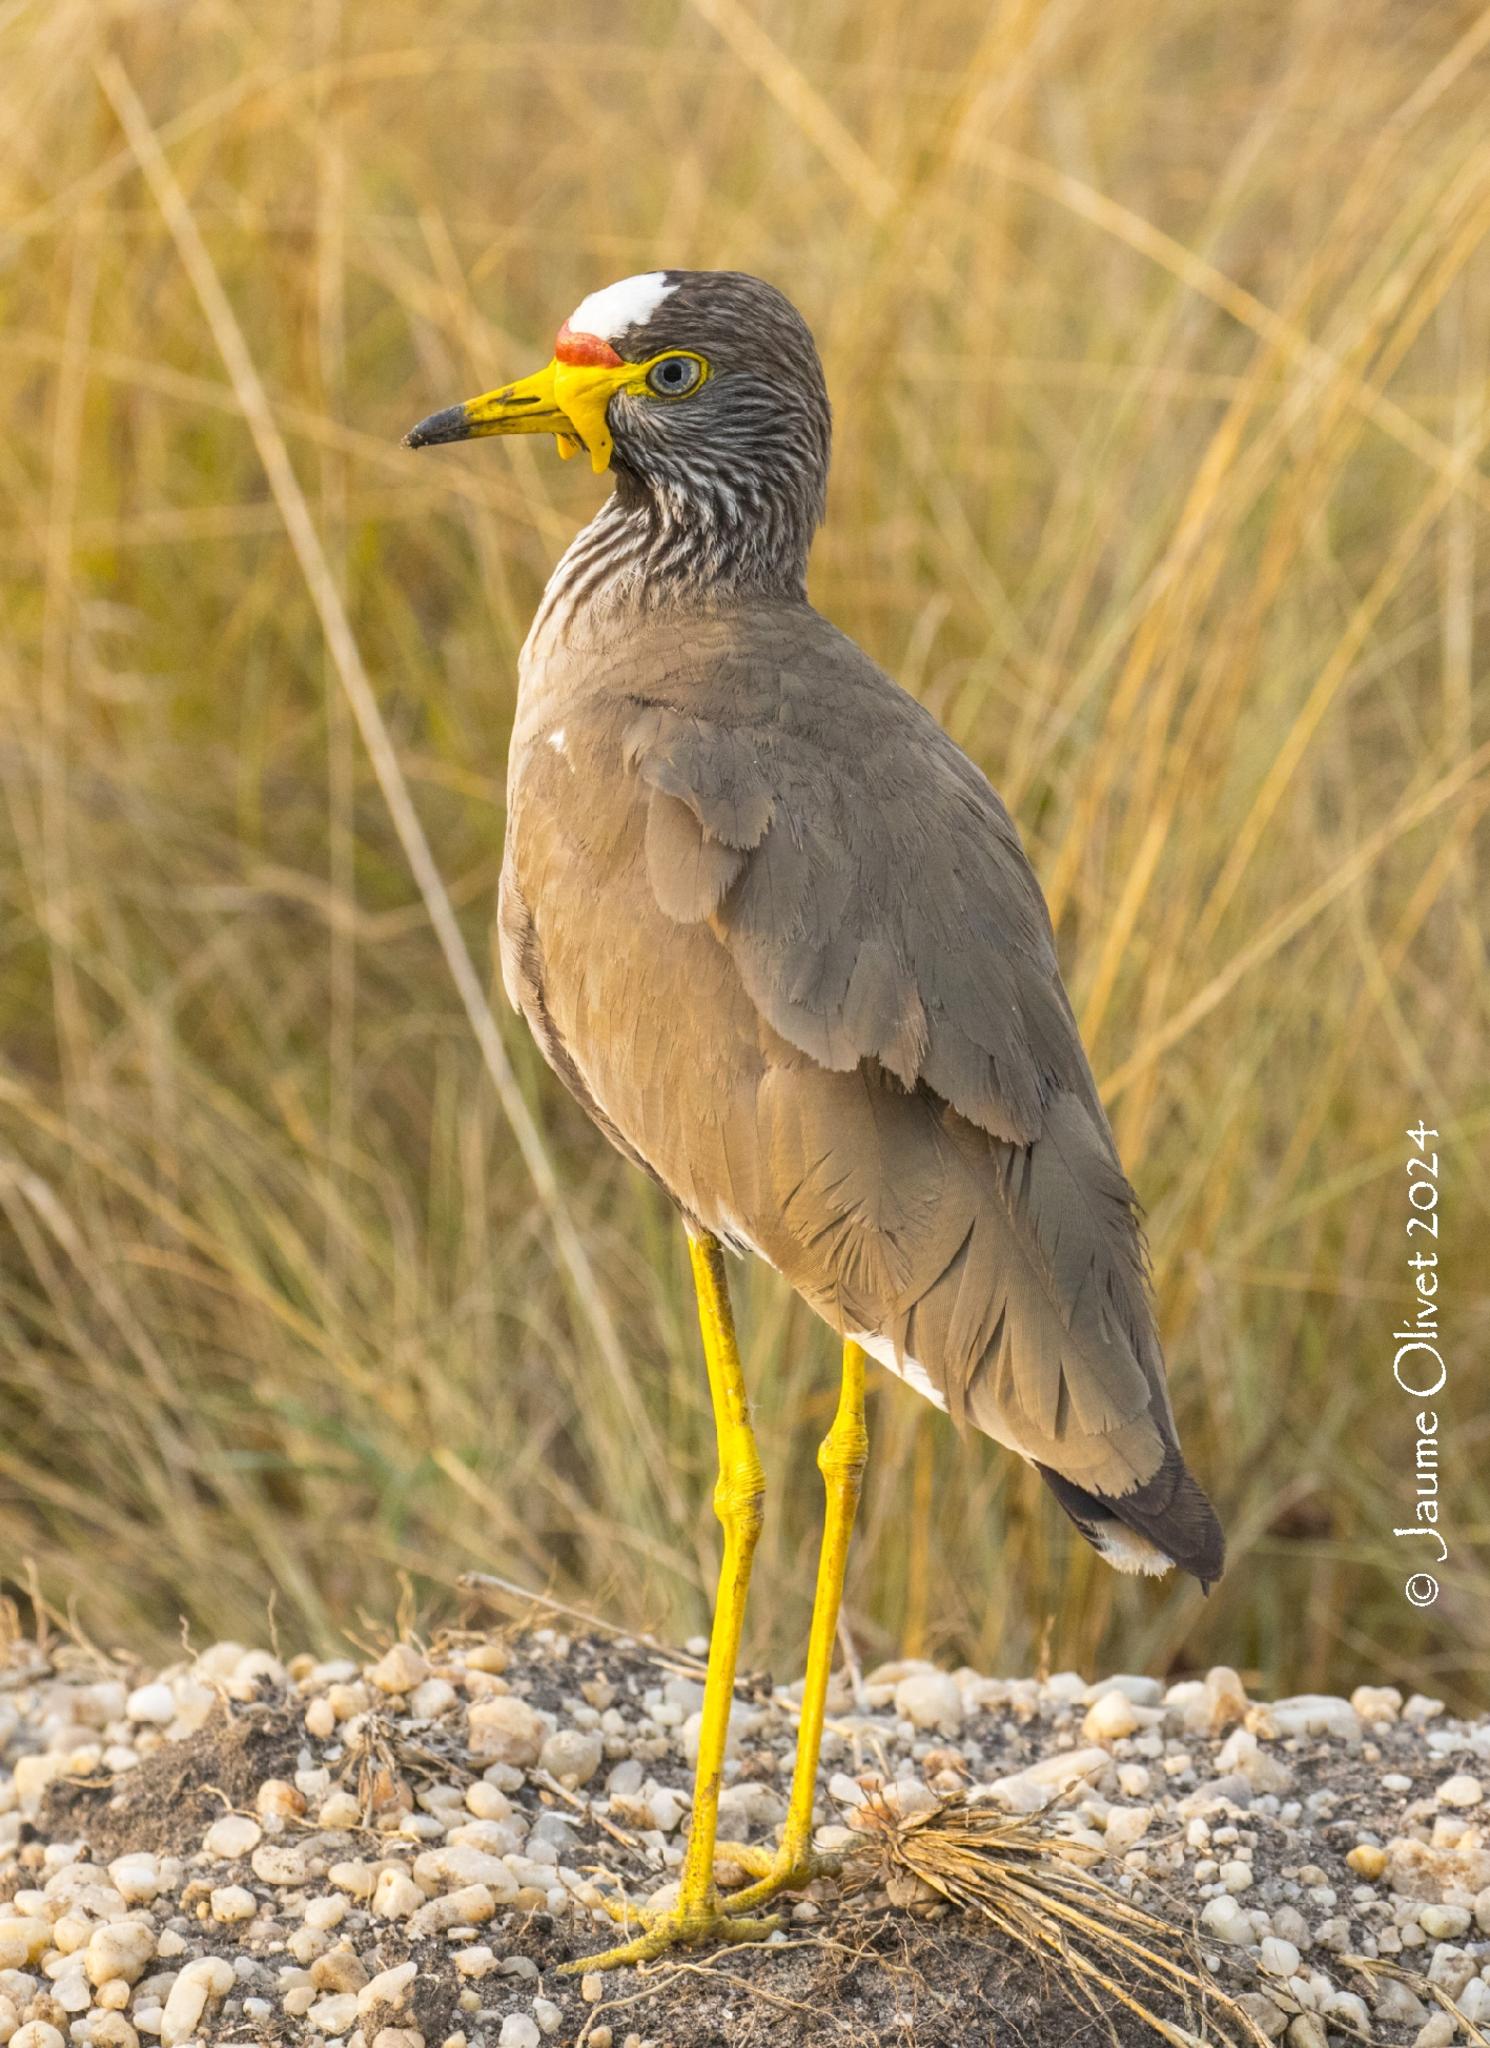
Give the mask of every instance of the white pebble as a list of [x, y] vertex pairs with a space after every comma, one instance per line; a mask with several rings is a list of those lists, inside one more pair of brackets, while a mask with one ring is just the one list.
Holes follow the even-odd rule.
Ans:
[[654, 1825], [665, 1834], [675, 1831], [687, 1809], [686, 1801], [674, 1788], [654, 1785], [647, 1792], [647, 1803], [650, 1808]]
[[1086, 1779], [1095, 1778], [1111, 1766], [1111, 1757], [1105, 1749], [1093, 1747], [1048, 1755], [1021, 1771], [996, 1780], [983, 1789], [987, 1795], [1015, 1814], [1030, 1814], [1040, 1811], [1060, 1794]]
[[203, 1837], [203, 1849], [210, 1856], [224, 1860], [232, 1860], [249, 1854], [262, 1841], [262, 1831], [257, 1821], [244, 1815], [229, 1812], [213, 1822]]
[[238, 1884], [212, 1889], [209, 1901], [212, 1918], [223, 1923], [236, 1923], [252, 1919], [257, 1909], [257, 1903], [253, 1893]]
[[1306, 2010], [1298, 2013], [1290, 2020], [1285, 2037], [1290, 2048], [1327, 2048], [1327, 2032], [1322, 2022], [1314, 2012]]
[[1407, 1984], [1394, 1980], [1388, 1980], [1373, 1991], [1377, 2019], [1397, 2023], [1421, 2023], [1427, 2016], [1427, 2008]]
[[309, 1874], [306, 1856], [302, 1849], [292, 1844], [265, 1842], [255, 1849], [251, 1858], [251, 1868], [260, 1881], [270, 1885], [299, 1886], [306, 1882]]
[[87, 2011], [93, 2002], [94, 1994], [79, 1964], [75, 1964], [55, 1975], [52, 1984], [52, 1995], [65, 2010], [73, 2014], [80, 2014]]
[[430, 1899], [408, 1917], [409, 1933], [417, 1938], [439, 1933], [456, 1926], [475, 1926], [489, 1921], [496, 1912], [496, 1901], [488, 1885], [476, 1884], [451, 1892], [440, 1898]]
[[557, 1731], [543, 1742], [539, 1757], [539, 1766], [558, 1780], [576, 1785], [586, 1784], [598, 1769], [603, 1757], [603, 1741], [599, 1734], [571, 1728]]
[[1231, 1944], [1249, 1946], [1254, 1944], [1256, 1937], [1251, 1919], [1232, 1896], [1225, 1894], [1207, 1902], [1200, 1915], [1202, 1924], [1219, 1939]]
[[1470, 1925], [1471, 1916], [1468, 1909], [1456, 1905], [1432, 1903], [1423, 1906], [1418, 1913], [1418, 1921], [1425, 1934], [1437, 1941], [1454, 1941], [1466, 1933]]
[[508, 1818], [512, 1810], [510, 1801], [500, 1789], [483, 1779], [475, 1780], [466, 1790], [463, 1801], [471, 1814], [479, 1820], [500, 1821]]
[[367, 1670], [367, 1678], [377, 1689], [390, 1696], [398, 1696], [410, 1693], [430, 1675], [426, 1659], [406, 1643], [397, 1643], [379, 1660]]
[[1413, 2048], [1448, 2048], [1454, 2037], [1455, 2021], [1452, 2015], [1445, 2011], [1439, 2011], [1431, 2016], [1421, 2028], [1415, 2038]]
[[361, 1819], [361, 1803], [352, 1793], [344, 1789], [338, 1789], [327, 1796], [321, 1803], [318, 1809], [317, 1817], [321, 1825], [329, 1829], [344, 1830], [357, 1827]]
[[456, 1705], [458, 1696], [454, 1688], [446, 1679], [430, 1678], [417, 1685], [409, 1697], [409, 1707], [412, 1714], [418, 1719], [437, 1719]]
[[89, 2035], [90, 2048], [139, 2048], [139, 2035], [134, 2026], [118, 2010], [107, 2010], [91, 2016]]
[[417, 1966], [412, 1960], [385, 1970], [371, 1978], [356, 1996], [357, 2011], [364, 2015], [380, 2004], [396, 2008], [404, 2003], [409, 1989], [417, 1974]]
[[126, 1717], [133, 1722], [165, 1726], [175, 1719], [177, 1710], [175, 1698], [169, 1685], [159, 1682], [153, 1682], [136, 1687], [128, 1696], [126, 1704]]
[[526, 2014], [510, 2013], [503, 2020], [498, 2037], [499, 2048], [538, 2048], [542, 2037], [538, 2026], [534, 2020]]
[[235, 1982], [232, 1967], [222, 1958], [206, 1957], [189, 1964], [177, 1975], [161, 2014], [160, 2033], [162, 2048], [176, 2048], [193, 2036], [209, 2000], [224, 1997]]
[[286, 1950], [300, 1966], [306, 1967], [326, 1951], [329, 1944], [327, 1935], [320, 1931], [303, 1926], [291, 1932], [285, 1944]]
[[1463, 1989], [1458, 2002], [1466, 2018], [1479, 2026], [1490, 2017], [1490, 1983], [1482, 1978], [1475, 1978]]
[[960, 1688], [952, 1674], [939, 1671], [915, 1672], [900, 1680], [895, 1687], [894, 1704], [896, 1714], [920, 1729], [934, 1729], [948, 1734], [960, 1731], [964, 1715], [964, 1705]]
[[1183, 1724], [1188, 1730], [1216, 1734], [1247, 1716], [1249, 1702], [1237, 1672], [1232, 1667], [1216, 1666], [1209, 1671], [1199, 1694], [1187, 1703], [1183, 1715]]
[[508, 1694], [474, 1702], [468, 1710], [468, 1744], [473, 1755], [485, 1761], [495, 1761], [524, 1769], [536, 1763], [550, 1728], [544, 1718], [524, 1701]]
[[458, 1952], [455, 1958], [455, 1967], [458, 1973], [465, 1977], [479, 1979], [491, 1973], [497, 1966], [497, 1959], [492, 1949], [484, 1944], [478, 1944]]
[[162, 1888], [158, 1860], [154, 1855], [144, 1852], [132, 1852], [108, 1864], [108, 1877], [127, 1905], [145, 1904], [153, 1900]]
[[52, 1943], [52, 1928], [49, 1922], [32, 1916], [0, 1918], [0, 1970], [21, 1970], [41, 1957]]
[[549, 1999], [539, 1997], [534, 2000], [533, 2014], [543, 2035], [552, 2036], [561, 2024], [563, 2015], [561, 2009]]
[[1323, 2002], [1321, 2010], [1326, 2018], [1336, 2018], [1363, 2034], [1370, 2033], [1370, 2013], [1364, 2000], [1356, 1994], [1336, 1989]]
[[1479, 1805], [1484, 1797], [1483, 1787], [1478, 1778], [1465, 1774], [1457, 1774], [1440, 1783], [1435, 1796], [1439, 1803], [1455, 1808], [1465, 1809]]
[[131, 1984], [137, 1981], [156, 1952], [155, 1932], [148, 1926], [135, 1921], [122, 1921], [97, 1927], [89, 1938], [85, 1958], [88, 1977], [95, 1986], [100, 1987], [116, 1979]]
[[1154, 1707], [1159, 1705], [1163, 1696], [1162, 1682], [1146, 1675], [1128, 1674], [1114, 1674], [1097, 1682], [1086, 1689], [1085, 1697], [1090, 1704], [1109, 1692], [1117, 1691], [1122, 1693], [1136, 1705], [1142, 1707]]
[[407, 1918], [425, 1904], [425, 1894], [406, 1872], [388, 1868], [379, 1876], [372, 1898], [372, 1911], [381, 1918]]
[[294, 1820], [303, 1815], [307, 1807], [306, 1795], [297, 1784], [278, 1778], [265, 1779], [259, 1787], [255, 1801], [256, 1811], [261, 1820]]
[[478, 1848], [446, 1845], [421, 1853], [414, 1861], [414, 1875], [421, 1885], [448, 1890], [475, 1885], [488, 1885], [504, 1903], [514, 1898], [517, 1886], [509, 1865], [501, 1858]]
[[1153, 1819], [1153, 1807], [1144, 1805], [1131, 1807], [1112, 1807], [1108, 1813], [1105, 1824], [1105, 1839], [1108, 1850], [1114, 1855], [1124, 1854], [1148, 1831]]
[[355, 2023], [358, 2007], [357, 1993], [339, 1992], [324, 1996], [309, 2007], [306, 2016], [324, 2035], [333, 2036], [345, 2032]]
[[1102, 1694], [1088, 1709], [1082, 1723], [1082, 1735], [1088, 1742], [1109, 1742], [1124, 1739], [1137, 1731], [1143, 1723], [1133, 1702], [1122, 1691], [1114, 1690]]
[[1388, 1724], [1396, 1721], [1400, 1714], [1403, 1702], [1401, 1692], [1395, 1687], [1376, 1687], [1361, 1684], [1350, 1695], [1350, 1705], [1362, 1721], [1371, 1724]]
[[13, 1769], [13, 1783], [16, 1796], [24, 1812], [34, 1814], [39, 1810], [41, 1799], [52, 1780], [68, 1769], [68, 1758], [60, 1753], [26, 1754], [16, 1759]]
[[1272, 1725], [1281, 1737], [1304, 1736], [1327, 1737], [1353, 1742], [1360, 1740], [1361, 1722], [1348, 1701], [1334, 1696], [1298, 1695], [1275, 1703], [1266, 1710]]

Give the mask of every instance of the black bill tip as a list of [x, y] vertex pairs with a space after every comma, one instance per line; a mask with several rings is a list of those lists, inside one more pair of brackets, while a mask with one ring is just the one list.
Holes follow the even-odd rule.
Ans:
[[470, 427], [466, 405], [458, 404], [431, 415], [419, 422], [404, 436], [402, 445], [414, 449], [462, 440], [470, 437]]

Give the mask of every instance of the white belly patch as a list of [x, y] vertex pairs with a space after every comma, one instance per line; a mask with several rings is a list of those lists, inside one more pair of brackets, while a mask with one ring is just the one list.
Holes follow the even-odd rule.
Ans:
[[927, 1398], [939, 1409], [946, 1413], [947, 1404], [943, 1395], [933, 1384], [923, 1366], [915, 1359], [908, 1357], [898, 1358], [893, 1343], [885, 1336], [850, 1332], [848, 1339], [889, 1370], [915, 1391]]

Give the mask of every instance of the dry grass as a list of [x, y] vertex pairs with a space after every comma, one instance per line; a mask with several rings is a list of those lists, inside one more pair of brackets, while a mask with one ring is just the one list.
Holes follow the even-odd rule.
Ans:
[[[1176, 1911], [1162, 1919], [1102, 1881], [1091, 1868], [1104, 1853], [1036, 1823], [957, 1801], [905, 1818], [873, 1802], [860, 1811], [869, 1840], [868, 1863], [895, 1903], [940, 1902], [988, 1922], [1009, 1953], [1024, 1952], [1074, 2000], [1109, 2022], [1110, 2039], [1119, 2038], [1110, 2018], [1119, 2007], [1171, 2048], [1190, 2048], [1198, 2040], [1267, 2048], [1267, 2036], [1208, 1967], [1193, 1934]], [[1185, 2024], [1178, 2024], [1159, 2008], [1178, 2002]]]
[[[1231, 2048], [1266, 2048], [1268, 2038], [1240, 1998], [1258, 1992], [1290, 2017], [1302, 2010], [1288, 1984], [1260, 1969], [1257, 1954], [1202, 1939], [1191, 1907], [1148, 1886], [1135, 1899], [1096, 1874], [1104, 1852], [1039, 1821], [1017, 1818], [957, 1799], [907, 1817], [874, 1798], [858, 1811], [865, 1846], [849, 1865], [849, 1886], [880, 1882], [894, 1905], [955, 1911], [986, 1923], [1001, 1937], [1003, 1954], [1029, 1956], [1071, 2002], [1086, 2007], [1116, 2044], [1122, 2013], [1137, 2021], [1140, 2039], [1150, 2034], [1176, 2048], [1207, 2040]], [[1341, 1966], [1367, 1981], [1391, 1978], [1453, 2017], [1470, 2041], [1487, 2048], [1486, 2037], [1446, 1991], [1421, 1971], [1371, 1958], [1347, 1956]], [[1331, 2015], [1331, 2029], [1359, 2042], [1370, 2039], [1341, 2015]]]
[[[1277, 1687], [1345, 1686], [1364, 1673], [1465, 1690], [1490, 1653], [1471, 1551], [1490, 1526], [1486, 1415], [1469, 1364], [1487, 1345], [1485, 730], [1480, 569], [1490, 505], [1490, 15], [1462, 5], [961, 0], [802, 9], [767, 0], [592, 7], [13, 2], [0, 9], [0, 484], [7, 543], [0, 578], [0, 1556], [108, 1640], [262, 1630], [269, 1589], [287, 1640], [388, 1612], [399, 1567], [430, 1597], [482, 1564], [670, 1633], [701, 1624], [712, 1567], [708, 1418], [677, 1234], [661, 1203], [593, 1137], [487, 987], [514, 651], [545, 573], [595, 487], [526, 442], [421, 462], [396, 444], [414, 417], [538, 360], [558, 317], [596, 282], [660, 262], [742, 264], [786, 284], [820, 332], [838, 407], [839, 452], [815, 595], [937, 712], [1008, 793], [1049, 888], [1073, 992], [1148, 1216], [1181, 1425], [1231, 1527], [1233, 1567], [1215, 1596], [1119, 1583], [1073, 1544], [1028, 1477], [881, 1379], [851, 1609], [862, 1646], [959, 1652], [985, 1665], [1238, 1663]], [[766, 1274], [739, 1284], [772, 1493], [750, 1649], [786, 1668], [800, 1659], [819, 1497], [811, 1453], [833, 1401], [828, 1339]], [[1439, 1607], [1415, 1614], [1401, 1592], [1415, 1405], [1391, 1385], [1389, 1336], [1404, 1301], [1404, 1128], [1421, 1116], [1442, 1130], [1450, 1562]]]

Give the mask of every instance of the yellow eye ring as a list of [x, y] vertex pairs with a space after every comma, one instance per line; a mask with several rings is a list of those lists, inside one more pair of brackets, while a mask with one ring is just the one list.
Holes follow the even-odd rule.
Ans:
[[698, 390], [710, 373], [710, 366], [705, 358], [687, 351], [670, 351], [655, 358], [645, 366], [645, 387], [651, 395], [668, 400], [686, 397]]

